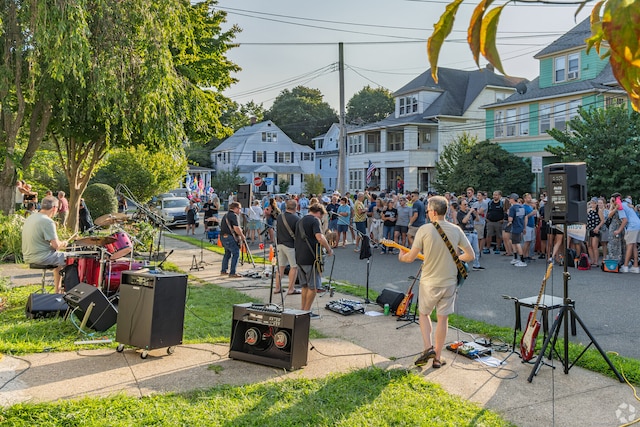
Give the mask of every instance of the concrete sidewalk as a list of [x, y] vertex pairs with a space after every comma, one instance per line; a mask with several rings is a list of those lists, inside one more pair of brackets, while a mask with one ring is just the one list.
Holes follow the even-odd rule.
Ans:
[[[328, 301], [343, 298], [354, 299], [337, 293], [332, 299], [327, 295], [317, 298], [313, 310], [321, 315], [320, 319], [311, 321], [311, 327], [330, 338], [311, 339], [307, 367], [290, 373], [281, 369], [228, 359], [228, 345], [179, 345], [173, 355], [168, 355], [164, 349], [152, 350], [144, 361], [133, 348], [117, 354], [113, 345], [101, 350], [82, 350], [81, 345], [76, 352], [34, 354], [20, 357], [4, 356], [0, 363], [0, 404], [9, 405], [20, 402], [39, 402], [90, 395], [105, 396], [121, 392], [134, 396], [173, 391], [177, 392], [205, 388], [220, 384], [237, 385], [261, 381], [300, 377], [312, 378], [369, 366], [413, 368], [413, 361], [422, 348], [419, 326], [396, 321], [396, 317], [361, 315], [342, 316], [323, 308]], [[437, 371], [429, 365], [418, 371], [428, 380], [439, 384], [449, 392], [493, 410], [519, 426], [579, 425], [584, 426], [614, 426], [625, 422], [635, 401], [631, 388], [614, 380], [574, 366], [566, 376], [556, 360], [557, 369], [543, 366], [531, 384], [526, 381], [532, 368], [513, 354], [501, 368], [491, 368], [445, 350], [443, 355], [449, 363]], [[270, 294], [270, 279], [230, 279], [219, 276], [221, 256], [207, 251], [203, 252], [204, 269], [190, 270], [195, 258], [197, 264], [201, 259], [201, 249], [168, 237], [165, 242], [167, 250], [175, 249], [169, 260], [196, 278], [239, 290], [250, 296], [266, 302], [273, 296], [273, 302], [281, 304], [280, 296]], [[14, 284], [39, 282], [39, 272], [12, 265], [1, 265], [0, 274], [11, 277]], [[300, 295], [283, 295], [285, 308], [300, 308]], [[448, 341], [474, 339], [465, 332], [449, 329]], [[381, 308], [373, 304], [367, 306], [367, 311], [382, 312]], [[245, 264], [239, 271], [252, 270], [253, 266]], [[493, 353], [501, 360], [510, 353]], [[270, 266], [257, 265], [257, 270], [270, 270]], [[216, 364], [220, 369], [209, 369]]]

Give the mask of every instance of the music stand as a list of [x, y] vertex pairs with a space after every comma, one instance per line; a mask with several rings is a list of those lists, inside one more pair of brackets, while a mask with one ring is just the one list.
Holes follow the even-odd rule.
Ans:
[[[563, 304], [557, 317], [553, 324], [552, 328], [545, 340], [530, 374], [528, 378], [528, 382], [532, 382], [533, 378], [539, 371], [545, 353], [548, 349], [548, 359], [552, 360], [554, 353], [557, 355], [558, 359], [562, 364], [564, 368], [564, 373], [568, 374], [570, 370], [593, 344], [622, 384], [624, 379], [614, 366], [606, 354], [602, 349], [575, 310], [575, 302], [568, 297], [568, 282], [571, 278], [567, 268], [566, 258], [563, 267], [563, 291], [564, 293]], [[569, 362], [569, 327], [570, 315], [578, 322], [591, 341], [577, 357], [573, 362]], [[556, 348], [557, 339], [562, 325], [564, 334], [563, 353], [562, 356]], [[568, 229], [566, 220], [564, 223], [563, 246], [566, 255]]]

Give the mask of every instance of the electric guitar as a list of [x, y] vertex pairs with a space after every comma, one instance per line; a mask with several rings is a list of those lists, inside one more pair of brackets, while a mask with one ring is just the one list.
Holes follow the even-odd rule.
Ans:
[[533, 311], [529, 315], [526, 329], [522, 337], [520, 344], [521, 357], [523, 361], [530, 361], [533, 357], [536, 343], [536, 339], [541, 326], [537, 319], [537, 313], [542, 296], [543, 295], [546, 283], [551, 274], [553, 263], [549, 263], [546, 273], [542, 282], [541, 288]]
[[398, 306], [395, 314], [400, 317], [405, 315], [409, 309], [413, 299], [414, 294], [412, 290], [414, 285], [417, 280], [415, 278], [411, 284], [407, 291], [406, 295]]
[[[411, 250], [410, 249], [397, 243], [394, 241], [385, 239], [381, 239], [379, 243], [387, 247], [400, 249], [400, 250], [404, 252], [408, 252]], [[424, 260], [424, 255], [420, 253], [417, 255], [417, 259]]]

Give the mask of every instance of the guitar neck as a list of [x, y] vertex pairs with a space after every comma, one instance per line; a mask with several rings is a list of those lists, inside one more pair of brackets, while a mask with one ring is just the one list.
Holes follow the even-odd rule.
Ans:
[[[411, 250], [410, 249], [395, 242], [391, 240], [383, 239], [379, 242], [387, 247], [396, 248], [404, 252], [408, 252]], [[420, 253], [418, 253], [417, 258], [421, 260], [424, 260], [424, 255]]]
[[535, 323], [538, 309], [539, 309], [539, 305], [545, 290], [546, 283], [551, 273], [553, 265], [553, 263], [549, 263], [549, 264], [544, 277], [536, 303], [534, 307], [533, 316], [532, 314], [531, 319], [530, 325], [531, 327]]

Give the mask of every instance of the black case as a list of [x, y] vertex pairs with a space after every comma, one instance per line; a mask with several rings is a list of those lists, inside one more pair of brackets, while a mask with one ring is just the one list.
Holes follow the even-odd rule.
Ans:
[[383, 289], [382, 293], [378, 297], [375, 302], [383, 308], [385, 304], [389, 304], [391, 313], [395, 313], [395, 312], [405, 296], [405, 294], [403, 293], [388, 289]]

